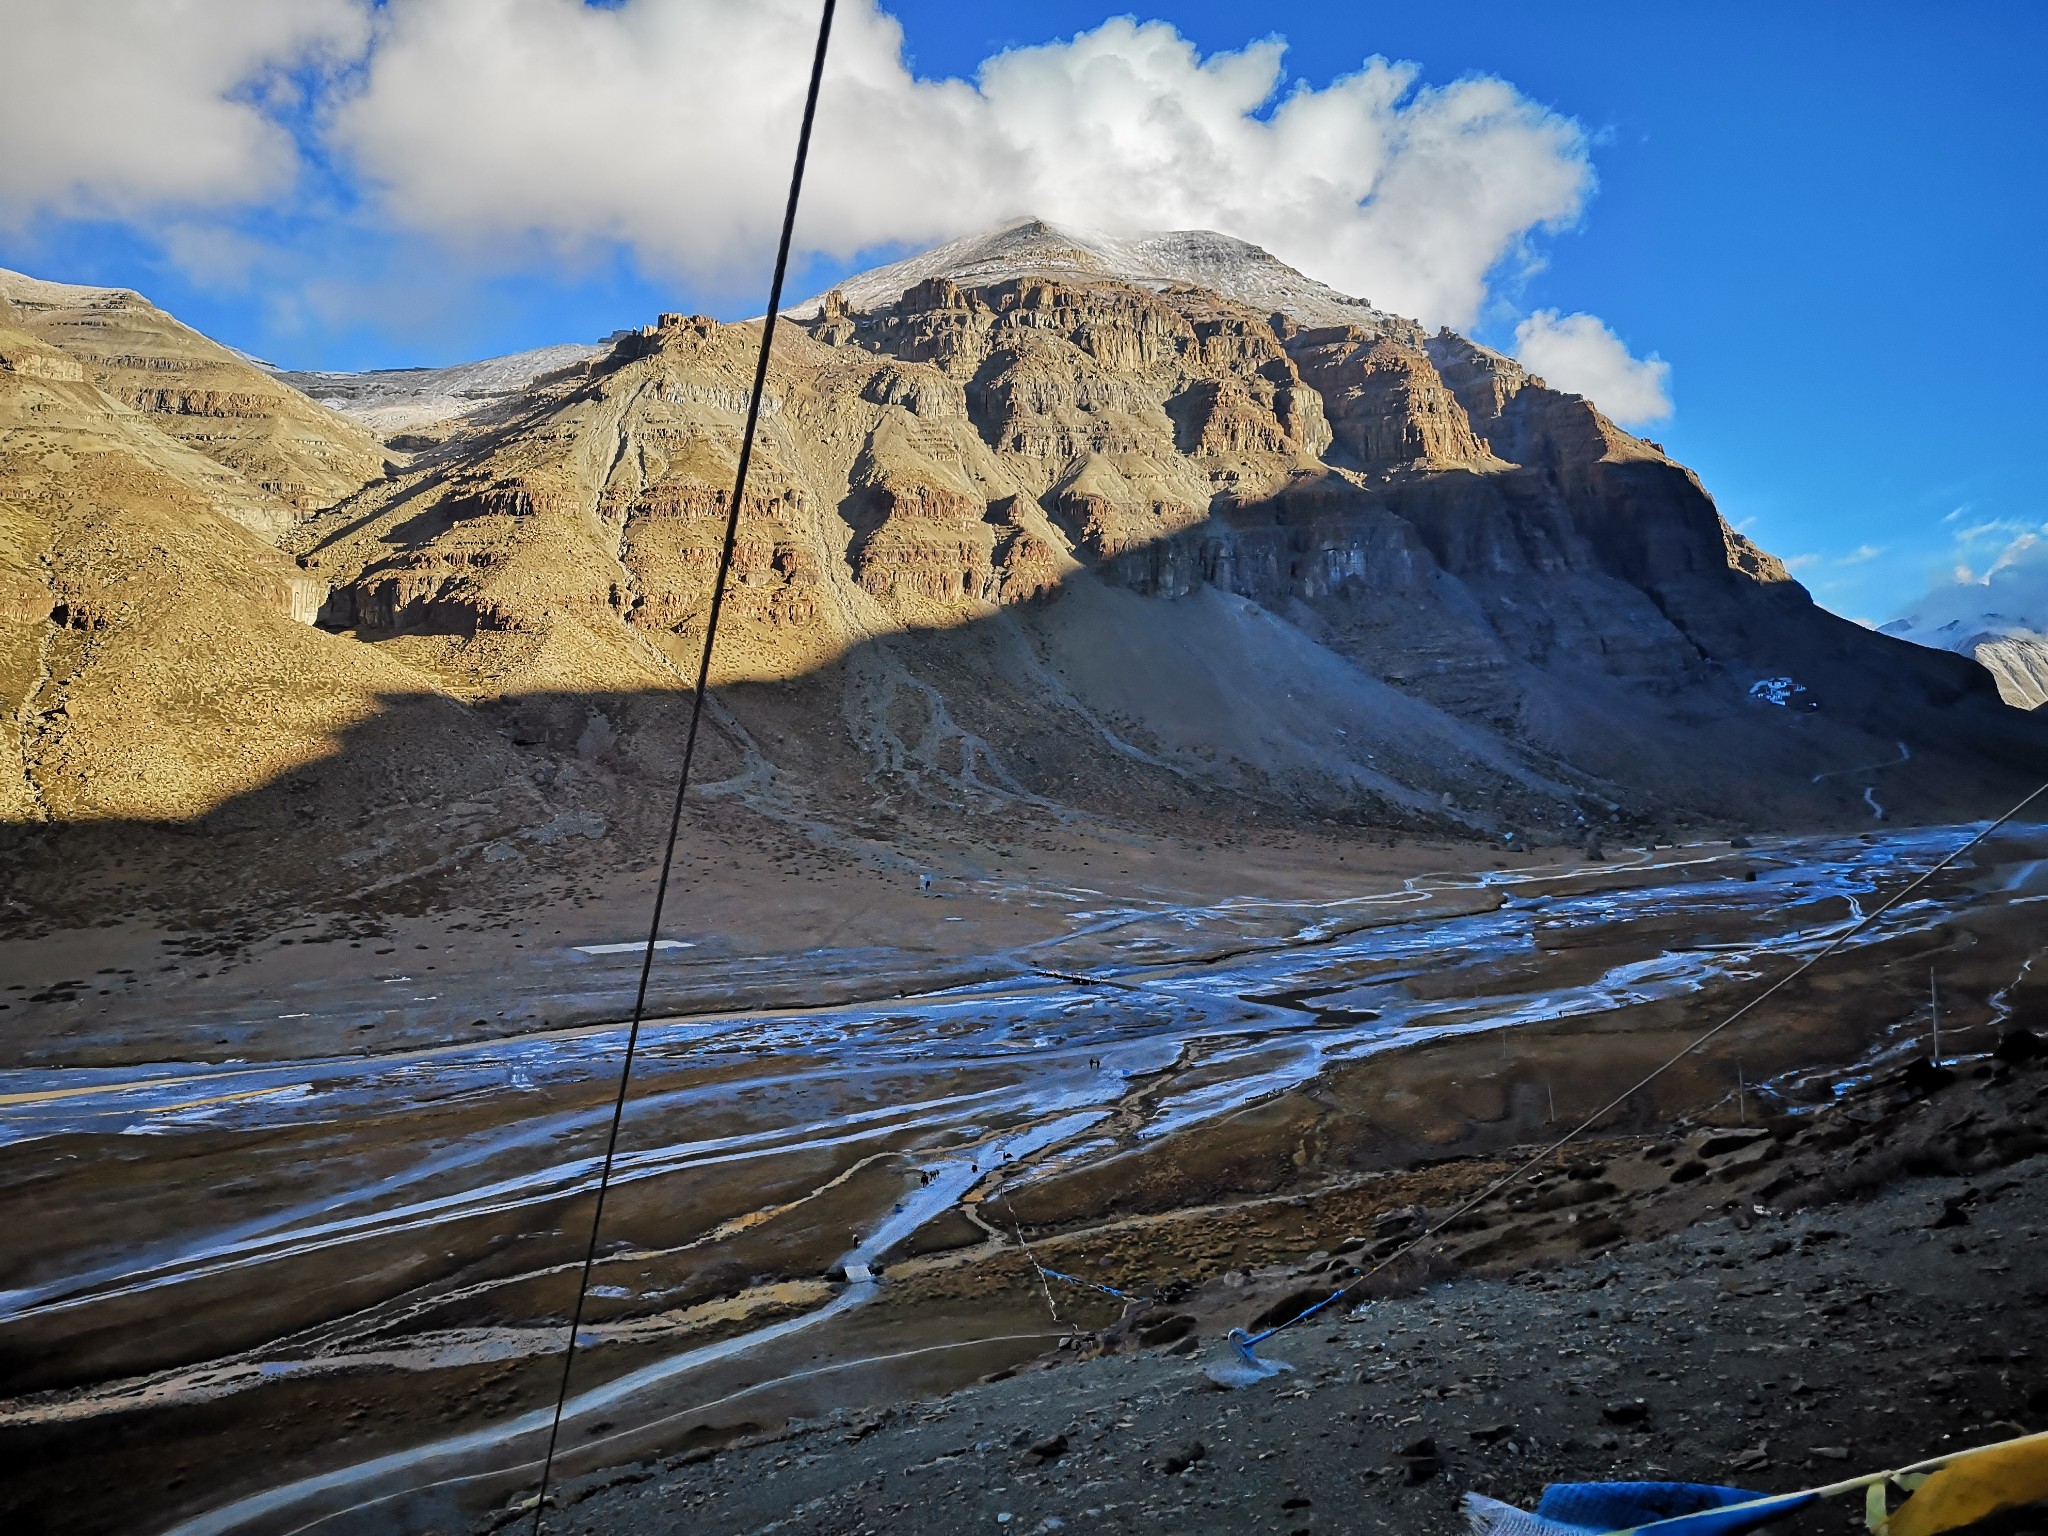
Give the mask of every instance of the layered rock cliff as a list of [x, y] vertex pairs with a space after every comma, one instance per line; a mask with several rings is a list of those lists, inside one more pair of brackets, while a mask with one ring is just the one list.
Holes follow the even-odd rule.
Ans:
[[[1222, 815], [1571, 840], [1620, 818], [1739, 826], [1973, 812], [2048, 763], [2048, 726], [2003, 707], [1981, 667], [1876, 635], [1818, 610], [1780, 564], [1729, 528], [1690, 471], [1498, 354], [1341, 297], [1239, 243], [1196, 233], [1106, 244], [1031, 223], [871, 274], [792, 312], [777, 341], [714, 669], [713, 799], [817, 836], [898, 848], [921, 827], [1078, 816], [1127, 830]], [[261, 431], [179, 434], [204, 415], [134, 385], [124, 299], [83, 331], [40, 310], [37, 336], [0, 334], [15, 402], [4, 440], [9, 486], [46, 486], [36, 422], [61, 396], [79, 434], [147, 431], [155, 455], [181, 449], [202, 512], [166, 490], [151, 503], [201, 560], [142, 606], [226, 633], [242, 607], [283, 617], [242, 622], [243, 651], [208, 655], [177, 693], [136, 705], [150, 730], [216, 732], [229, 749], [184, 760], [174, 794], [134, 726], [53, 710], [51, 684], [26, 661], [8, 702], [23, 719], [22, 814], [60, 819], [69, 763], [125, 761], [125, 812], [225, 816], [257, 834], [314, 820], [335, 846], [502, 881], [544, 826], [635, 824], [673, 768], [674, 726], [704, 632], [760, 328], [674, 314], [495, 400], [406, 467], [385, 463], [286, 386]], [[10, 643], [27, 658], [54, 635], [52, 570], [83, 612], [118, 580], [52, 530], [112, 528], [133, 500], [71, 480], [63, 520], [27, 521]], [[266, 491], [270, 522], [236, 499], [260, 448], [281, 478], [325, 463], [355, 494], [310, 513]], [[118, 620], [77, 658], [75, 681], [141, 675], [159, 632]], [[172, 390], [195, 411], [255, 386], [181, 378]], [[289, 708], [249, 680], [297, 672], [306, 682]]]
[[382, 472], [388, 456], [383, 444], [365, 427], [311, 401], [244, 358], [184, 325], [133, 292], [47, 282], [0, 269], [0, 297], [9, 303], [12, 326], [59, 350], [102, 393], [145, 419], [152, 428], [232, 472], [243, 484], [232, 494], [232, 516], [266, 537], [276, 537], [301, 516], [339, 501]]
[[[1263, 252], [1208, 288], [1182, 280], [1195, 251], [1216, 274], [1231, 242], [1194, 234], [1106, 246], [1029, 223], [858, 279], [791, 313], [772, 371], [716, 675], [728, 681], [795, 678], [835, 659], [902, 666], [902, 633], [951, 634], [952, 644], [920, 646], [919, 679], [998, 761], [1045, 730], [1077, 736], [1130, 772], [1270, 797], [1303, 812], [1567, 830], [1626, 801], [1732, 818], [1834, 798], [1811, 793], [1814, 772], [1888, 753], [1901, 737], [2016, 753], [1982, 673], [1888, 644], [1817, 609], [1778, 563], [1730, 529], [1690, 471], [1496, 353], [1292, 281]], [[669, 315], [529, 399], [525, 416], [305, 527], [291, 546], [335, 589], [327, 619], [476, 690], [510, 693], [569, 682], [656, 686], [695, 654], [759, 331]], [[1761, 681], [1795, 673], [1797, 709], [1752, 693]], [[991, 647], [1020, 649], [992, 678], [968, 659]], [[1261, 654], [1250, 630], [1285, 636], [1289, 659]], [[1303, 713], [1274, 718], [1276, 693], [1298, 697]]]

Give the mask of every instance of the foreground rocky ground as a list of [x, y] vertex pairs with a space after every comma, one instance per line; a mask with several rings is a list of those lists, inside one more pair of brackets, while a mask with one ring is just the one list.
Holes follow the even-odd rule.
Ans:
[[[1478, 1215], [1417, 1278], [1431, 1282], [1346, 1314], [1336, 1308], [1264, 1347], [1295, 1370], [1238, 1391], [1214, 1387], [1203, 1366], [1224, 1357], [1222, 1330], [1298, 1304], [1394, 1244], [1388, 1236], [1355, 1248], [1338, 1232], [1298, 1263], [1234, 1271], [1178, 1299], [1075, 1337], [1037, 1362], [932, 1403], [789, 1425], [785, 1431], [569, 1481], [546, 1529], [589, 1536], [672, 1532], [905, 1532], [1460, 1531], [1465, 1489], [1527, 1503], [1552, 1479], [1664, 1477], [1787, 1490], [2048, 1426], [2048, 1372], [2039, 1341], [2048, 1288], [2036, 1250], [2048, 1217], [2048, 1074], [2022, 1034], [1996, 1056], [1947, 1074], [1910, 1066], [1846, 1088], [1834, 1106], [1757, 1133], [1707, 1127], [1657, 1141], [1611, 1142], [1518, 1184], [1505, 1209]], [[1586, 1228], [1588, 1255], [1564, 1261], [1555, 1242], [1458, 1273], [1456, 1250], [1480, 1261], [1505, 1231]], [[1860, 1509], [1841, 1501], [1809, 1511], [1783, 1529], [1814, 1532], [1859, 1529]], [[1997, 1530], [2048, 1529], [2024, 1511]], [[1393, 1235], [1410, 1219], [1395, 1211], [1377, 1225]]]

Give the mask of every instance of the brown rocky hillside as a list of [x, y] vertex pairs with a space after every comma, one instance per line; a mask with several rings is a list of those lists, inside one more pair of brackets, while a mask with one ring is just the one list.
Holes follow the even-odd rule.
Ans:
[[[193, 430], [192, 419], [139, 408], [117, 393], [142, 365], [104, 362], [108, 334], [126, 334], [136, 351], [175, 357], [180, 328], [130, 295], [104, 295], [114, 332], [92, 330], [84, 302], [71, 311], [0, 300], [0, 685], [13, 761], [0, 776], [0, 813], [19, 831], [83, 822], [187, 822], [217, 808], [224, 794], [273, 781], [375, 710], [378, 690], [405, 687], [407, 674], [367, 649], [311, 629], [319, 590], [258, 532], [282, 533], [296, 510], [234, 466], [264, 458], [264, 445], [318, 443], [359, 481], [366, 465], [383, 466], [352, 425], [301, 400], [278, 416], [246, 415], [221, 439]], [[192, 371], [219, 380], [231, 376], [230, 356], [197, 337]], [[290, 404], [254, 370], [233, 363], [266, 398]], [[74, 344], [82, 326], [94, 345]], [[69, 344], [52, 345], [29, 326]]]
[[[2048, 725], [2003, 706], [1982, 668], [1839, 621], [1723, 521], [1691, 472], [1501, 356], [1343, 298], [1239, 243], [1196, 234], [1107, 250], [1030, 223], [947, 252], [867, 278], [796, 312], [779, 337], [719, 653], [707, 809], [865, 859], [997, 819], [1126, 829], [1235, 816], [1570, 842], [1614, 821], [1739, 827], [1981, 814], [2048, 765]], [[555, 860], [641, 856], [673, 766], [674, 728], [703, 624], [760, 330], [675, 314], [480, 410], [405, 469], [362, 431], [132, 297], [10, 279], [0, 384], [6, 706], [21, 743], [2, 794], [28, 869], [69, 855], [61, 825], [91, 819], [237, 867], [332, 894], [428, 879], [484, 892], [515, 887]], [[60, 899], [30, 874], [28, 909]]]
[[297, 517], [339, 501], [382, 472], [388, 452], [364, 427], [286, 387], [249, 360], [184, 325], [133, 292], [45, 282], [0, 269], [0, 296], [11, 305], [13, 326], [62, 351], [81, 365], [86, 381], [166, 435], [238, 475], [258, 495], [233, 498], [231, 515], [272, 539]]

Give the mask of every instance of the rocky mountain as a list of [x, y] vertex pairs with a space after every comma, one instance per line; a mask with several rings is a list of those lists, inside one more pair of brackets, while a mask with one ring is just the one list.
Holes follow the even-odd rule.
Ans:
[[1882, 633], [1974, 658], [1994, 676], [2003, 699], [2018, 709], [2039, 710], [2048, 704], [2048, 559], [2041, 545], [2031, 544], [2014, 562], [1996, 568], [1981, 579], [1955, 581], [1935, 588], [1906, 611], [1881, 627]]
[[29, 832], [56, 825], [187, 822], [217, 809], [226, 795], [276, 780], [416, 680], [371, 651], [311, 628], [323, 590], [274, 544], [298, 517], [384, 473], [385, 457], [372, 437], [265, 376], [130, 293], [39, 283], [9, 275], [0, 287], [0, 705], [11, 728], [0, 783], [0, 825]]
[[134, 292], [53, 283], [0, 269], [0, 298], [8, 302], [11, 328], [57, 350], [80, 368], [82, 379], [165, 437], [184, 445], [237, 478], [220, 482], [216, 495], [229, 516], [267, 537], [274, 537], [307, 512], [332, 504], [382, 473], [388, 456], [383, 442], [363, 426], [315, 404], [238, 354], [182, 324]]
[[[1108, 279], [1157, 291], [1178, 287], [1203, 289], [1262, 312], [1280, 312], [1305, 325], [1340, 325], [1375, 331], [1397, 321], [1361, 299], [1350, 297], [1286, 265], [1256, 245], [1211, 231], [1193, 230], [1122, 235], [1054, 226], [1039, 219], [1023, 219], [988, 233], [963, 238], [845, 280], [837, 289], [848, 305], [865, 310], [892, 305], [919, 282], [938, 275], [967, 288], [1028, 275], [1085, 283]], [[794, 315], [815, 317], [826, 296], [820, 295], [791, 309]]]
[[[795, 311], [778, 340], [718, 655], [705, 815], [867, 859], [926, 859], [998, 825], [1086, 823], [1117, 836], [1228, 819], [1577, 842], [1590, 824], [1756, 826], [1977, 812], [2048, 763], [2048, 726], [2004, 707], [1982, 667], [1839, 621], [1723, 521], [1691, 472], [1494, 352], [1350, 301], [1241, 242], [1193, 231], [1114, 242], [1030, 222], [861, 277]], [[265, 856], [264, 875], [381, 889], [425, 877], [499, 890], [609, 837], [646, 847], [673, 762], [678, 707], [703, 629], [759, 329], [675, 314], [495, 398], [402, 466], [365, 451], [357, 428], [274, 379], [264, 410], [213, 436], [131, 382], [147, 349], [108, 330], [176, 325], [133, 298], [28, 298], [0, 385], [0, 481], [11, 521], [8, 710], [24, 723], [9, 792], [19, 821], [204, 826], [209, 859]], [[317, 424], [349, 496], [252, 516], [251, 454], [293, 444], [310, 463]]]

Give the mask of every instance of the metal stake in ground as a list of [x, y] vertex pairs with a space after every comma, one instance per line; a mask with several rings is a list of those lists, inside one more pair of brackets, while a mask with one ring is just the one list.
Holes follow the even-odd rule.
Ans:
[[1930, 966], [1930, 1006], [1932, 1031], [1931, 1050], [1931, 1059], [1934, 1066], [1939, 1067], [1941, 1063], [1941, 1055], [1939, 1035], [1939, 1003], [1935, 968]]

